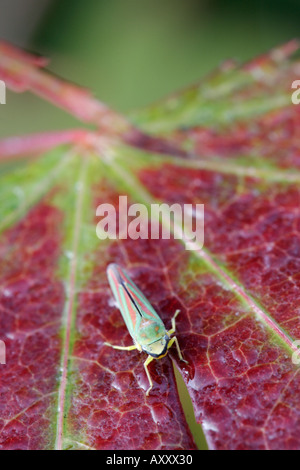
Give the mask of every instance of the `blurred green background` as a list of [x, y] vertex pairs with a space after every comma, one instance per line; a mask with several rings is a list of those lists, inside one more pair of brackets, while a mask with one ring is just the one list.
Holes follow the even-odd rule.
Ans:
[[[66, 79], [90, 88], [97, 97], [114, 108], [123, 112], [145, 106], [169, 93], [196, 81], [216, 67], [226, 58], [233, 58], [244, 61], [294, 37], [299, 37], [300, 23], [300, 0], [254, 0], [247, 2], [236, 0], [41, 0], [1, 0], [0, 37], [10, 41], [19, 46], [51, 57], [50, 70]], [[0, 136], [44, 130], [78, 126], [78, 122], [62, 111], [28, 94], [22, 95], [8, 95], [7, 105], [0, 108]]]

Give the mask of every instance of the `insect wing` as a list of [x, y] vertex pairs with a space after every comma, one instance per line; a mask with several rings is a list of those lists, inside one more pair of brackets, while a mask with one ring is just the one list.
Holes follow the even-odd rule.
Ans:
[[134, 340], [138, 340], [141, 325], [147, 323], [154, 323], [165, 330], [164, 325], [162, 321], [150, 303], [126, 273], [117, 264], [110, 264], [107, 269], [107, 273], [110, 285], [123, 317], [129, 331]]
[[110, 286], [113, 293], [116, 301], [124, 320], [128, 330], [133, 339], [136, 340], [136, 336], [135, 331], [139, 322], [140, 315], [127, 292], [125, 288], [122, 273], [118, 265], [114, 264], [110, 264], [107, 269], [107, 274]]

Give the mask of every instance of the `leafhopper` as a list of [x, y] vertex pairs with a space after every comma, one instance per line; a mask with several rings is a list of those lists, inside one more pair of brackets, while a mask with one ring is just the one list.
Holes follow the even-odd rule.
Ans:
[[148, 396], [153, 384], [148, 368], [148, 366], [153, 359], [159, 359], [166, 356], [169, 348], [175, 343], [180, 360], [187, 362], [183, 359], [176, 336], [170, 337], [176, 332], [176, 318], [180, 311], [176, 311], [171, 321], [172, 328], [167, 331], [163, 322], [148, 300], [134, 283], [123, 269], [116, 264], [110, 264], [107, 269], [107, 275], [109, 283], [118, 307], [119, 308], [128, 330], [133, 340], [134, 344], [128, 347], [120, 346], [116, 346], [109, 343], [103, 343], [115, 349], [130, 351], [136, 349], [141, 352], [147, 353], [148, 357], [144, 363], [146, 374], [150, 385], [146, 393]]

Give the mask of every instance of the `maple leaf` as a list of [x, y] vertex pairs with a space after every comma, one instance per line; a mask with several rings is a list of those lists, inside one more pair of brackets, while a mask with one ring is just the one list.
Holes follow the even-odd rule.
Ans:
[[[300, 337], [299, 299], [300, 295], [300, 230], [299, 189], [300, 143], [297, 133], [300, 122], [300, 107], [291, 103], [291, 85], [299, 70], [299, 60], [291, 58], [299, 45], [293, 41], [243, 66], [239, 66], [229, 61], [200, 83], [147, 108], [123, 117], [95, 99], [86, 91], [52, 76], [42, 69], [47, 61], [0, 43], [0, 77], [8, 87], [18, 92], [30, 91], [68, 111], [80, 120], [95, 127], [9, 138], [0, 141], [1, 184], [0, 189], [0, 339], [5, 342], [6, 364], [0, 364], [0, 449], [196, 449], [195, 443], [185, 419], [178, 393], [172, 363], [181, 373], [193, 403], [196, 420], [202, 423], [209, 447], [213, 449], [300, 449], [299, 365], [291, 360], [296, 351], [294, 341]], [[118, 209], [119, 195], [127, 195], [130, 202], [145, 204], [149, 209], [153, 202], [205, 205], [205, 243], [192, 251], [186, 249], [184, 240], [99, 240], [96, 235], [96, 209], [100, 203], [111, 203]], [[146, 397], [148, 384], [143, 365], [145, 354], [110, 349], [103, 343], [130, 345], [131, 341], [119, 311], [113, 306], [105, 271], [111, 261], [124, 267], [152, 304], [168, 328], [174, 313], [178, 308], [177, 335], [186, 364], [178, 360], [175, 348], [164, 358], [149, 365], [154, 387]]]

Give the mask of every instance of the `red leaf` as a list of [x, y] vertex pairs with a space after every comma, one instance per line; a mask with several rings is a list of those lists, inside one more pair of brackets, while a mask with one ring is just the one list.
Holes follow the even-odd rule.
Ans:
[[[298, 45], [292, 42], [240, 68], [228, 62], [200, 84], [132, 116], [133, 125], [79, 88], [50, 76], [40, 69], [44, 61], [2, 44], [0, 48], [0, 76], [13, 89], [33, 91], [85, 121], [100, 127], [103, 134], [82, 129], [11, 139], [0, 142], [0, 160], [25, 155], [40, 155], [39, 160], [23, 159], [17, 167], [1, 166], [0, 273], [0, 339], [5, 341], [7, 364], [1, 364], [0, 445], [3, 449], [87, 448], [104, 449], [194, 449], [195, 445], [182, 410], [173, 373], [172, 360], [181, 372], [194, 406], [196, 420], [202, 423], [210, 449], [300, 449], [299, 365], [291, 361], [300, 332], [299, 313], [300, 284], [299, 141], [297, 134], [300, 118], [298, 107], [291, 104], [290, 87], [300, 64], [289, 57]], [[205, 240], [203, 249], [187, 250], [182, 239], [99, 241], [96, 237], [96, 208], [101, 203], [111, 203], [118, 209], [119, 195], [128, 195], [130, 203], [141, 202], [149, 208], [156, 202], [205, 205]], [[103, 343], [130, 345], [131, 341], [119, 311], [113, 306], [105, 271], [109, 262], [116, 262], [124, 267], [158, 312], [168, 329], [175, 309], [180, 309], [176, 334], [186, 363], [179, 361], [174, 347], [165, 358], [151, 363], [149, 367], [154, 385], [148, 398], [145, 393], [148, 384], [143, 365], [145, 354], [111, 349]], [[60, 144], [68, 144], [71, 150], [59, 148], [44, 156], [40, 154]]]
[[1, 415], [0, 423], [1, 433], [1, 448], [6, 449], [33, 449], [45, 447], [49, 444], [46, 432], [47, 428], [52, 425], [52, 410], [55, 403], [55, 393], [57, 369], [60, 353], [61, 344], [58, 336], [64, 299], [63, 285], [55, 278], [54, 271], [62, 237], [55, 227], [61, 223], [61, 215], [56, 209], [41, 203], [29, 213], [26, 218], [3, 235], [0, 246], [0, 283], [1, 287], [0, 302], [1, 317], [0, 328], [0, 337], [5, 341], [6, 347], [7, 363], [1, 366], [1, 399], [0, 403]]

